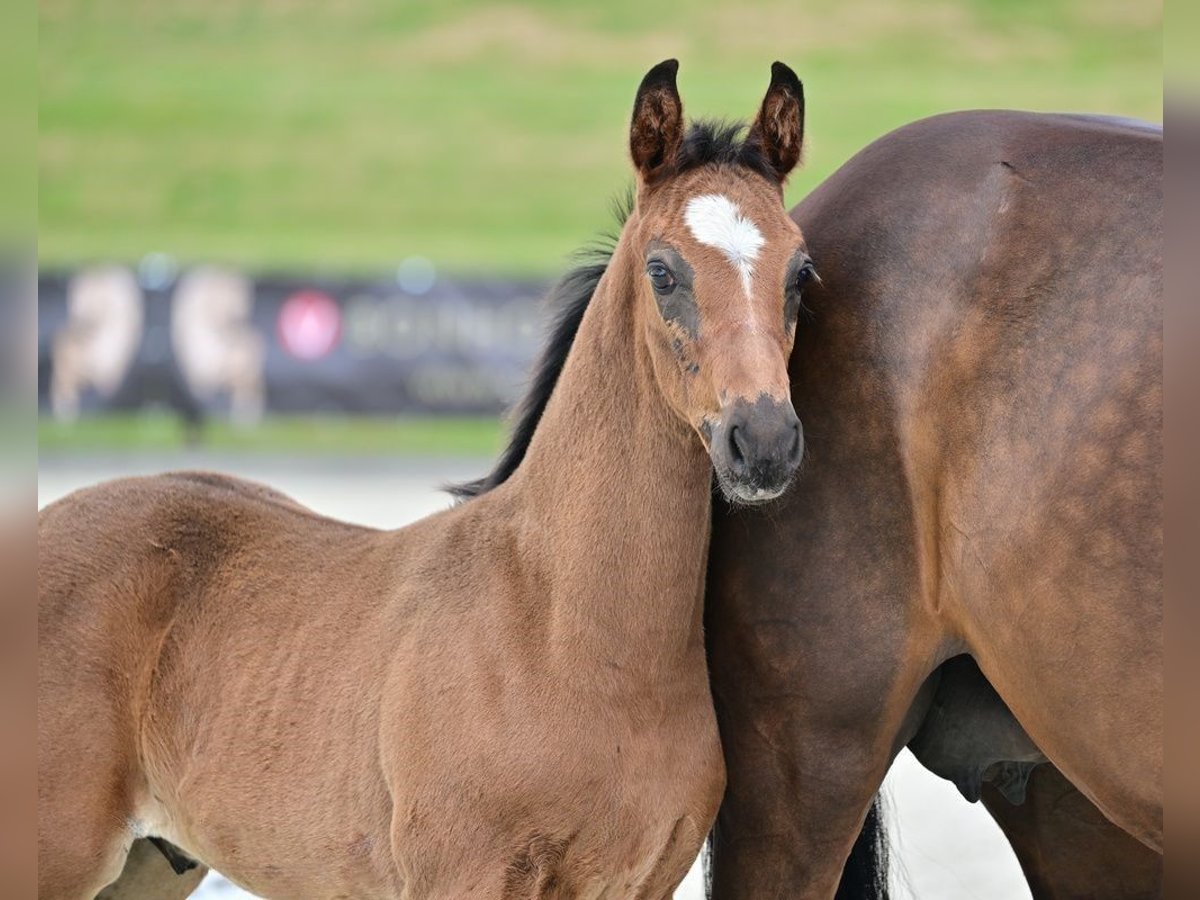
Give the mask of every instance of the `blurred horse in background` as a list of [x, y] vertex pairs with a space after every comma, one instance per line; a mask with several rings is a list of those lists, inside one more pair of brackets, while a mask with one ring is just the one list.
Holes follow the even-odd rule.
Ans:
[[72, 278], [67, 291], [67, 321], [54, 339], [51, 351], [50, 402], [53, 414], [61, 421], [74, 421], [79, 415], [85, 392], [91, 388], [107, 398], [116, 393], [131, 366], [143, 336], [144, 318], [144, 302], [141, 289], [131, 271], [118, 265], [89, 268]]
[[226, 269], [207, 266], [194, 269], [181, 278], [172, 298], [171, 342], [179, 367], [190, 390], [199, 399], [210, 401], [220, 393], [228, 393], [231, 420], [240, 425], [252, 425], [261, 419], [265, 404], [264, 364], [267, 350], [263, 337], [250, 322], [254, 301], [254, 286], [248, 277]]

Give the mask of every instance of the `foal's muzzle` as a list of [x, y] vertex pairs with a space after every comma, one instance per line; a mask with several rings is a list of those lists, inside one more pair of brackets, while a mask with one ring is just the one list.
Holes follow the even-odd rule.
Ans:
[[780, 401], [762, 394], [754, 403], [740, 399], [728, 406], [717, 425], [712, 429], [710, 452], [718, 479], [724, 493], [731, 501], [746, 504], [762, 503], [777, 497], [785, 490], [800, 463], [804, 450], [802, 427], [790, 401]]

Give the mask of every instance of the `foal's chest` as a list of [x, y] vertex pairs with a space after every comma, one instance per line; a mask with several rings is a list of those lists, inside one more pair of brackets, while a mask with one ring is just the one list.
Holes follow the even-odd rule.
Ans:
[[445, 885], [471, 895], [513, 898], [663, 898], [684, 875], [700, 850], [724, 788], [724, 771], [708, 694], [699, 701], [656, 704], [655, 714], [633, 718], [614, 706], [571, 710], [569, 704], [548, 709], [533, 701], [520, 711], [496, 709], [426, 723], [432, 732], [408, 735], [406, 746], [397, 749], [392, 790], [394, 801], [393, 847], [406, 880]]

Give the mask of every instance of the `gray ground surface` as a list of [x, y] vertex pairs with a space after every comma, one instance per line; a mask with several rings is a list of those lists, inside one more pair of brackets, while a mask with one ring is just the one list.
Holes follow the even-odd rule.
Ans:
[[[39, 507], [77, 488], [117, 476], [185, 468], [217, 470], [266, 482], [324, 514], [379, 527], [397, 527], [447, 505], [449, 499], [436, 488], [447, 482], [479, 474], [487, 468], [487, 460], [380, 460], [259, 457], [219, 457], [182, 453], [176, 456], [137, 456], [42, 458], [39, 468]], [[888, 776], [886, 787], [890, 801], [889, 820], [896, 859], [897, 897], [936, 900], [1025, 900], [1030, 896], [1015, 861], [1000, 833], [980, 806], [965, 803], [951, 785], [925, 772], [905, 750]], [[225, 880], [213, 874], [196, 896], [204, 900], [251, 897]], [[677, 900], [700, 900], [703, 895], [698, 866], [676, 894]]]

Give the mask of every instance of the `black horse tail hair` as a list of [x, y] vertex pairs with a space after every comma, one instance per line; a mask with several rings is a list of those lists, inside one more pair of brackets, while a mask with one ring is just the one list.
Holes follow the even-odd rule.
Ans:
[[885, 822], [883, 798], [881, 794], [876, 794], [845, 864], [841, 880], [835, 895], [835, 900], [890, 900], [890, 849]]
[[[845, 864], [834, 900], [890, 900], [890, 850], [884, 818], [885, 814], [883, 795], [877, 792]], [[720, 842], [719, 829], [715, 824], [705, 844], [704, 853], [705, 892], [708, 899], [712, 897], [714, 855]]]

